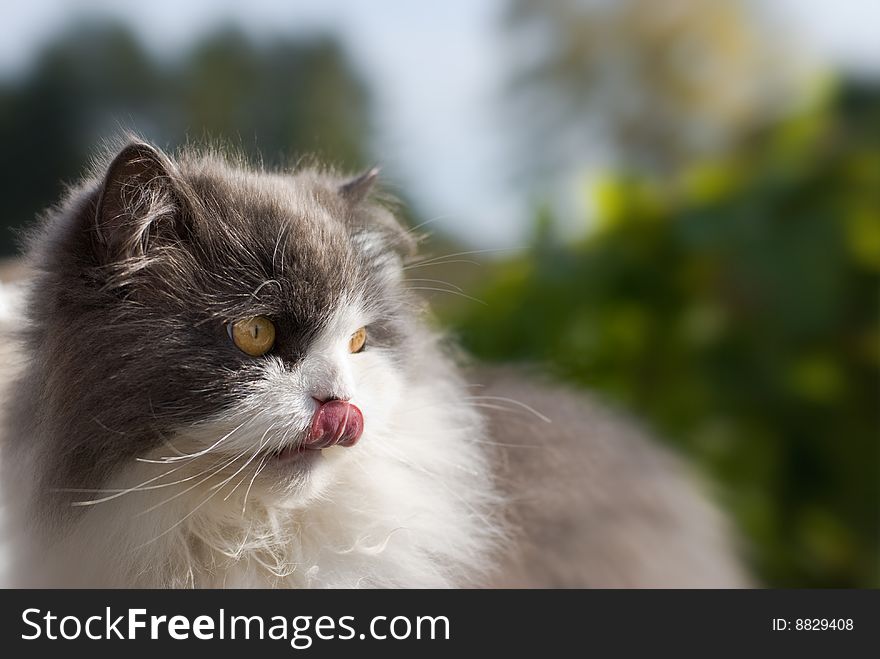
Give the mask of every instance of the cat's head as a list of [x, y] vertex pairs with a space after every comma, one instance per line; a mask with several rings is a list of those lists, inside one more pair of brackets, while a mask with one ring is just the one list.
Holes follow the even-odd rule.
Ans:
[[212, 487], [221, 481], [244, 488], [255, 481], [282, 494], [313, 488], [333, 473], [316, 465], [341, 460], [378, 434], [392, 431], [397, 409], [431, 339], [416, 329], [416, 302], [404, 285], [403, 262], [414, 249], [413, 240], [371, 190], [377, 172], [373, 170], [351, 180], [311, 169], [288, 174], [255, 171], [216, 154], [185, 153], [174, 159], [146, 143], [134, 140], [120, 149], [99, 175], [70, 197], [37, 239], [37, 264], [43, 271], [32, 299], [36, 361], [42, 372], [41, 419], [58, 444], [44, 449], [52, 486], [96, 490], [137, 461], [151, 460], [187, 479], [198, 470]]

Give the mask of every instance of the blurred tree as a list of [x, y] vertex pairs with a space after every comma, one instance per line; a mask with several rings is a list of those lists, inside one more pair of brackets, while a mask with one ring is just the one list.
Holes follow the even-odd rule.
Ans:
[[294, 157], [310, 154], [352, 170], [366, 161], [369, 101], [365, 86], [356, 78], [337, 44], [329, 38], [283, 39], [257, 44], [233, 29], [210, 35], [179, 57], [159, 62], [123, 27], [111, 25], [82, 25], [63, 35], [45, 49], [28, 72], [0, 83], [0, 176], [4, 181], [4, 193], [0, 203], [0, 256], [15, 252], [13, 228], [27, 224], [39, 210], [58, 198], [64, 181], [76, 180], [97, 145], [123, 128], [134, 130], [163, 145], [173, 147], [189, 139], [230, 143], [255, 159], [264, 157], [267, 165], [288, 164]]
[[238, 31], [230, 30], [213, 35], [196, 46], [182, 66], [179, 92], [173, 96], [182, 100], [189, 131], [199, 130], [212, 139], [238, 137], [243, 149], [254, 157], [265, 158], [268, 164], [279, 164], [297, 155], [310, 154], [352, 167], [364, 164], [365, 142], [369, 127], [366, 118], [367, 95], [365, 87], [354, 78], [337, 44], [325, 38], [307, 42], [277, 41], [258, 48]]
[[565, 0], [549, 3], [538, 0], [514, 0], [505, 19], [511, 43], [515, 134], [526, 137], [523, 162], [529, 174], [551, 179], [561, 172], [599, 160], [606, 164], [615, 159], [622, 168], [659, 175], [676, 170], [689, 159], [725, 147], [786, 104], [803, 80], [777, 33], [770, 37], [771, 26], [765, 9], [745, 0], [665, 0]]
[[572, 245], [558, 245], [545, 236], [529, 254], [501, 263], [482, 288], [470, 291], [489, 306], [466, 304], [446, 315], [471, 350], [484, 359], [544, 362], [569, 381], [596, 389], [646, 419], [713, 476], [751, 545], [758, 575], [771, 586], [880, 586], [880, 406], [880, 304], [880, 91], [875, 87], [845, 88], [829, 108], [789, 118], [723, 158], [690, 167], [673, 188], [639, 176], [612, 177], [599, 186], [600, 226], [594, 234]]

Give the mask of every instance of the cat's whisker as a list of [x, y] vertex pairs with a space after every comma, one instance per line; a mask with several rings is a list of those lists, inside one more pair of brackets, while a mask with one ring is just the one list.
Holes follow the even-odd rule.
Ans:
[[186, 455], [186, 454], [175, 447], [173, 443], [169, 439], [165, 438], [163, 440], [163, 445], [165, 446], [174, 453], [178, 456], [182, 457]]
[[498, 442], [489, 440], [482, 440], [470, 439], [466, 441], [470, 443], [489, 446], [505, 448], [528, 449], [543, 449], [544, 447], [534, 444], [518, 444], [502, 442]]
[[[497, 411], [510, 412], [521, 412], [525, 411], [518, 408], [513, 408], [489, 403], [469, 402], [470, 407], [475, 407]], [[539, 416], [538, 418], [543, 422], [550, 423], [552, 422]]]
[[186, 465], [180, 465], [130, 488], [109, 489], [67, 488], [58, 488], [50, 491], [56, 492], [77, 493], [90, 493], [95, 494], [107, 492], [112, 494], [109, 496], [98, 499], [83, 501], [76, 501], [70, 503], [74, 506], [86, 506], [106, 502], [132, 492], [156, 489], [173, 484], [164, 484], [160, 486], [149, 486], [149, 484], [161, 479], [178, 470]]
[[521, 251], [525, 249], [524, 247], [516, 247], [512, 248], [494, 248], [479, 250], [473, 250], [457, 252], [424, 259], [415, 263], [423, 265], [436, 261], [455, 257], [493, 253], [517, 251]]
[[218, 468], [213, 470], [206, 476], [194, 484], [170, 497], [136, 514], [136, 518], [149, 513], [157, 509], [186, 494], [215, 476], [228, 466], [234, 463], [248, 453], [250, 447], [222, 463]]
[[447, 214], [443, 215], [439, 215], [426, 220], [408, 229], [404, 232], [411, 234], [425, 226], [426, 226], [440, 220], [449, 219], [455, 216]]
[[[271, 425], [265, 432], [259, 444], [254, 451], [253, 455], [249, 458], [247, 462], [241, 467], [225, 481], [219, 485], [211, 487], [213, 488], [220, 488], [226, 483], [247, 467], [262, 451], [265, 446], [268, 442], [266, 438], [274, 429], [274, 425]], [[244, 479], [244, 476], [240, 482], [224, 497], [224, 501], [227, 501]]]
[[[61, 488], [52, 491], [61, 492], [97, 493], [109, 492], [113, 495], [92, 500], [70, 502], [74, 506], [88, 506], [107, 502], [133, 492], [140, 492], [160, 489], [187, 482], [204, 474], [219, 463], [215, 462], [196, 474], [168, 483], [161, 483], [157, 485], [149, 485], [187, 466], [188, 461], [143, 482], [128, 488]], [[173, 450], [178, 450], [166, 441]], [[138, 460], [142, 462], [149, 462], [146, 460]]]
[[247, 501], [251, 490], [256, 479], [262, 471], [267, 465], [267, 458], [264, 456], [261, 460], [245, 492], [244, 498], [242, 506], [242, 516], [244, 516], [246, 511]]
[[[113, 495], [94, 500], [78, 501], [71, 502], [71, 506], [88, 506], [106, 502], [131, 493], [152, 491], [177, 485], [188, 482], [205, 474], [208, 470], [213, 468], [218, 463], [214, 462], [212, 465], [196, 474], [180, 479], [166, 483], [162, 483], [157, 485], [140, 485], [125, 489], [77, 489], [57, 490], [59, 491], [89, 493], [113, 492]], [[180, 466], [144, 483], [148, 483], [159, 478], [165, 477], [170, 473], [184, 467], [181, 464]]]
[[243, 427], [253, 419], [246, 419], [246, 420], [208, 447], [192, 454], [181, 454], [177, 456], [168, 456], [157, 459], [139, 458], [135, 459], [140, 462], [160, 464], [166, 464], [183, 460], [187, 460], [200, 457], [212, 451], [225, 441], [232, 435]]
[[479, 299], [457, 291], [433, 287], [426, 287], [423, 286], [419, 287], [409, 287], [409, 290], [414, 291], [430, 291], [446, 293], [456, 295], [483, 305], [488, 306], [488, 303]]
[[464, 400], [473, 401], [497, 401], [510, 403], [533, 414], [539, 419], [544, 422], [549, 424], [553, 422], [550, 418], [536, 410], [532, 407], [522, 402], [512, 398], [497, 396], [469, 396], [464, 398]]
[[464, 289], [456, 285], [446, 281], [442, 280], [426, 278], [409, 278], [404, 280], [406, 282], [422, 282], [435, 283], [451, 287], [453, 289], [459, 292], [464, 292]]
[[214, 462], [206, 468], [195, 474], [173, 481], [156, 485], [148, 485], [151, 483], [161, 479], [187, 466], [186, 464], [179, 465], [159, 475], [130, 488], [109, 489], [66, 488], [53, 490], [58, 492], [81, 493], [94, 493], [109, 492], [113, 495], [93, 500], [70, 502], [74, 506], [88, 506], [106, 502], [130, 493], [156, 490], [188, 482], [203, 475], [220, 463]]
[[[193, 515], [221, 491], [223, 485], [229, 482], [240, 470], [226, 479], [221, 483], [219, 488], [211, 488], [213, 491], [199, 504], [170, 527], [151, 540], [139, 546], [141, 548], [158, 540], [174, 530]], [[245, 465], [246, 467], [259, 453], [259, 447]], [[236, 459], [245, 453], [238, 455]]]
[[[223, 501], [227, 501], [232, 495], [242, 484], [248, 478], [248, 474], [245, 472], [235, 485], [230, 491], [224, 498]], [[247, 467], [256, 456], [255, 454], [251, 459], [246, 462], [244, 466]], [[258, 467], [262, 463], [266, 456], [262, 456], [257, 464]]]
[[483, 266], [482, 262], [466, 259], [448, 259], [450, 260], [434, 261], [429, 263], [415, 262], [408, 264], [401, 269], [404, 271], [425, 267], [441, 266], [455, 264], [468, 264], [478, 266]]

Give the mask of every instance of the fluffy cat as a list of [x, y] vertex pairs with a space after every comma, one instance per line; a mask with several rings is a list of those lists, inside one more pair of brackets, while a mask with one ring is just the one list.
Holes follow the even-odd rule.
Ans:
[[746, 583], [721, 519], [698, 491], [681, 465], [620, 418], [588, 399], [514, 370], [461, 370], [439, 334], [424, 321], [424, 304], [407, 289], [404, 267], [415, 255], [415, 240], [395, 219], [388, 203], [372, 191], [374, 171], [348, 181], [331, 172], [308, 169], [290, 173], [256, 171], [219, 153], [186, 151], [173, 158], [141, 140], [131, 140], [108, 157], [45, 216], [29, 242], [25, 299], [0, 320], [5, 408], [0, 465], [13, 586], [189, 587], [730, 586]]

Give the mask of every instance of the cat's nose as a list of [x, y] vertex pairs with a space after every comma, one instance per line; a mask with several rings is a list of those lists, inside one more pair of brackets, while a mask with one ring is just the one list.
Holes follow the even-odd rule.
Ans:
[[320, 404], [313, 417], [308, 437], [305, 442], [305, 446], [310, 449], [321, 449], [336, 445], [348, 447], [355, 445], [363, 433], [364, 421], [363, 416], [359, 408], [346, 400], [336, 399], [331, 399], [323, 401], [315, 398]]

